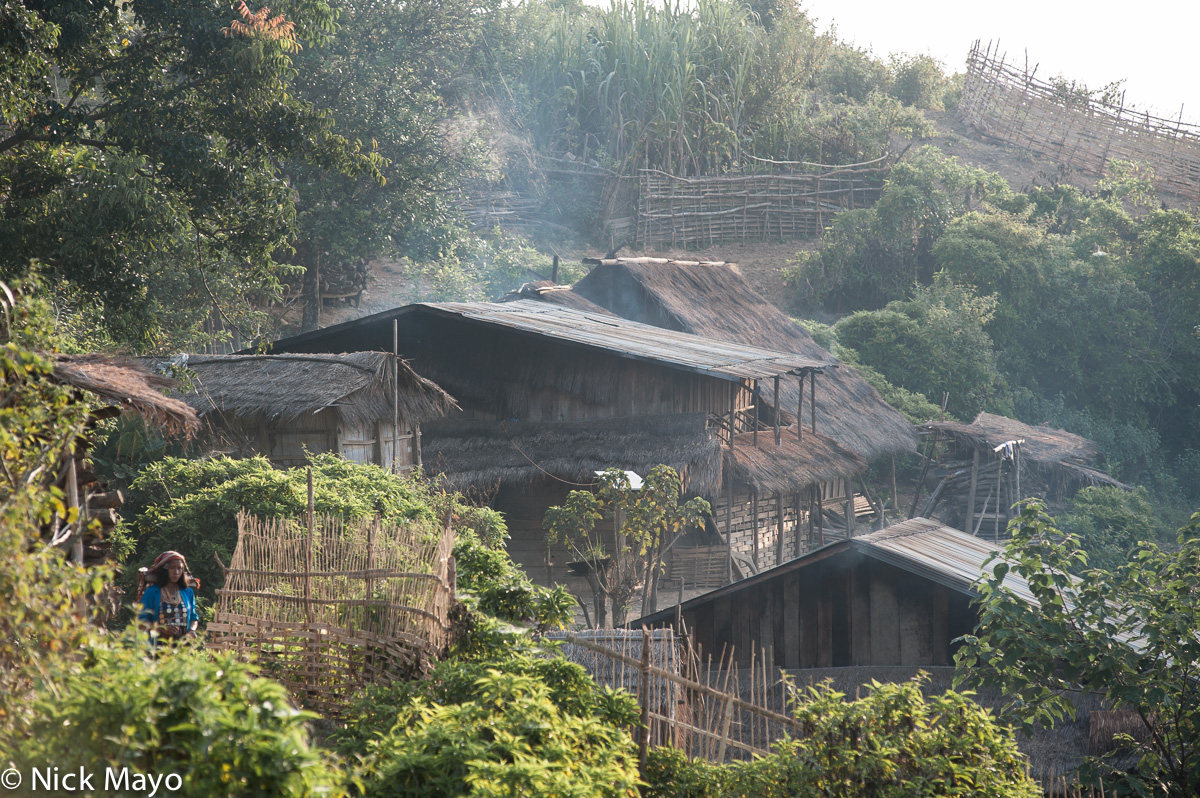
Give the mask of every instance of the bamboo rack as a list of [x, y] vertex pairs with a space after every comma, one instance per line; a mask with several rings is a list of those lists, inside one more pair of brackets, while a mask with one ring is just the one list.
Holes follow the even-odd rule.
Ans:
[[360, 686], [423, 673], [446, 646], [450, 630], [448, 617], [453, 598], [453, 531], [416, 524], [409, 527], [384, 526], [376, 519], [345, 520], [317, 515], [310, 526], [288, 519], [259, 519], [240, 512], [238, 542], [208, 630], [208, 647], [256, 654], [265, 672], [287, 686], [299, 703], [329, 716], [337, 716]]
[[1115, 159], [1148, 164], [1153, 170], [1157, 188], [1193, 200], [1200, 199], [1200, 126], [1154, 116], [1125, 107], [1123, 96], [1120, 105], [1111, 105], [1089, 97], [1085, 91], [1072, 92], [1035, 78], [1036, 69], [1012, 67], [990, 42], [984, 50], [977, 39], [968, 57], [966, 78], [959, 107], [961, 117], [987, 137], [1037, 152], [1088, 174], [1102, 175], [1109, 161]]
[[737, 241], [788, 240], [816, 236], [839, 210], [865, 207], [878, 198], [878, 179], [887, 169], [883, 160], [846, 167], [807, 167], [810, 171], [682, 178], [654, 170], [640, 171], [637, 223], [637, 241], [642, 245], [701, 246]]

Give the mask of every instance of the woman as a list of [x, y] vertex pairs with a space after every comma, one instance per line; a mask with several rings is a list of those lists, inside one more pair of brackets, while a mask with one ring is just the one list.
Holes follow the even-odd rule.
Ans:
[[149, 583], [142, 596], [139, 620], [161, 639], [180, 639], [196, 636], [198, 623], [194, 591], [188, 585], [186, 559], [177, 551], [166, 551], [158, 556], [146, 574]]

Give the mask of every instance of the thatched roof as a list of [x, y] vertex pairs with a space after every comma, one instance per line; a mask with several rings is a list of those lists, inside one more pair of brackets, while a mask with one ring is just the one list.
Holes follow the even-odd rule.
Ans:
[[[575, 293], [625, 318], [710, 338], [792, 353], [821, 362], [837, 362], [803, 328], [750, 288], [734, 264], [711, 262], [686, 262], [620, 258], [604, 260], [572, 288]], [[869, 460], [882, 455], [916, 449], [912, 426], [902, 414], [885, 403], [874, 389], [853, 369], [843, 365], [817, 377], [817, 430]], [[795, 413], [799, 390], [796, 380], [783, 379], [780, 404], [785, 412]], [[768, 403], [773, 402], [773, 384], [765, 380], [760, 386], [760, 397]]]
[[196, 374], [195, 390], [181, 397], [201, 414], [214, 410], [233, 416], [287, 422], [326, 408], [335, 408], [344, 422], [355, 425], [393, 418], [392, 363], [399, 363], [399, 408], [402, 419], [419, 422], [441, 417], [457, 406], [453, 398], [436, 384], [420, 376], [405, 362], [383, 352], [358, 352], [345, 354], [267, 355], [189, 355], [185, 365]]
[[805, 431], [803, 441], [797, 440], [794, 427], [783, 431], [780, 447], [775, 445], [773, 431], [759, 431], [758, 445], [754, 447], [752, 432], [737, 435], [733, 450], [723, 449], [724, 466], [732, 469], [733, 478], [765, 494], [775, 493], [792, 494], [810, 485], [862, 472], [867, 468], [867, 463], [861, 456], [843, 447], [827, 436]]
[[714, 493], [721, 484], [720, 442], [709, 434], [705, 413], [663, 416], [618, 418], [576, 422], [513, 422], [452, 419], [431, 422], [423, 428], [423, 459], [427, 469], [444, 474], [452, 487], [487, 486], [498, 482], [532, 484], [550, 476], [585, 485], [596, 482], [595, 471], [616, 467], [644, 474], [658, 464], [670, 465], [680, 473], [685, 491], [704, 495]]
[[609, 311], [599, 306], [572, 290], [570, 286], [559, 285], [550, 281], [538, 281], [524, 284], [518, 289], [509, 292], [497, 301], [502, 302], [510, 302], [526, 299], [533, 299], [574, 308], [604, 315], [614, 315]]
[[196, 412], [181, 400], [164, 395], [162, 390], [175, 387], [175, 381], [157, 374], [135, 361], [98, 354], [71, 355], [59, 354], [54, 356], [54, 378], [59, 382], [93, 394], [125, 410], [137, 412], [150, 424], [160, 428], [168, 435], [181, 435], [189, 437], [198, 431], [199, 423]]
[[923, 430], [932, 431], [966, 449], [990, 453], [994, 447], [1012, 440], [1024, 440], [1020, 450], [1021, 463], [1038, 468], [1061, 471], [1064, 478], [1085, 484], [1106, 485], [1128, 489], [1126, 485], [1091, 467], [1091, 463], [1098, 453], [1097, 445], [1084, 437], [1044, 425], [1032, 426], [1010, 418], [983, 412], [970, 424], [958, 422], [932, 422], [922, 426]]

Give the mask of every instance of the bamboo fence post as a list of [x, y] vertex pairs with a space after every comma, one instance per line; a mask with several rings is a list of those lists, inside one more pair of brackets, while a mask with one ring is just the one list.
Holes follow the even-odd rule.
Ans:
[[305, 571], [303, 579], [303, 592], [304, 596], [306, 623], [313, 624], [313, 614], [311, 594], [312, 549], [314, 534], [314, 495], [312, 469], [310, 465], [306, 470], [307, 474], [307, 530], [304, 555], [304, 563]]
[[651, 638], [649, 630], [643, 625], [642, 630], [642, 644], [639, 691], [641, 710], [641, 730], [639, 742], [639, 764], [640, 770], [644, 775], [647, 765], [649, 744], [650, 738], [650, 656]]

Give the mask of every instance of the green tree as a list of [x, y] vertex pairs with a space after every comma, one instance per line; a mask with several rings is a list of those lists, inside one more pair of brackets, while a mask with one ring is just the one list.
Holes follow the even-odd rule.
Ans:
[[959, 418], [971, 418], [982, 409], [1007, 409], [1003, 399], [1003, 380], [997, 368], [994, 345], [984, 329], [995, 311], [996, 296], [979, 297], [940, 274], [929, 288], [917, 286], [912, 301], [891, 303], [882, 311], [860, 311], [839, 321], [835, 327], [840, 344], [855, 351], [861, 361], [880, 372], [889, 382], [929, 397], [940, 397], [944, 391], [949, 393], [948, 409]]
[[[1176, 550], [1164, 550], [1151, 543], [1137, 547], [1127, 562], [1111, 572], [1085, 570], [1089, 560], [1077, 537], [1059, 532], [1037, 502], [1030, 502], [1012, 527], [1013, 537], [978, 584], [980, 620], [976, 633], [965, 637], [956, 658], [960, 679], [1011, 697], [1003, 712], [1029, 731], [1035, 722], [1050, 726], [1075, 713], [1067, 693], [1074, 689], [1101, 693], [1113, 708], [1133, 711], [1145, 733], [1123, 740], [1139, 757], [1136, 773], [1119, 774], [1140, 795], [1191, 796], [1200, 782], [1200, 687], [1195, 669], [1200, 660], [1200, 607], [1195, 600], [1200, 588], [1200, 512], [1180, 532]], [[1011, 570], [1026, 580], [1036, 602], [1028, 604], [1002, 583]]]
[[1087, 556], [1087, 565], [1093, 569], [1112, 572], [1128, 562], [1128, 558], [1138, 544], [1145, 541], [1162, 542], [1157, 518], [1147, 490], [1140, 486], [1131, 491], [1110, 487], [1090, 486], [1082, 489], [1070, 500], [1067, 511], [1059, 517], [1059, 526], [1063, 531], [1077, 537]]
[[274, 6], [274, 14], [213, 0], [198, 3], [175, 0], [28, 0], [15, 12], [10, 2], [0, 18], [4, 54], [16, 77], [0, 85], [0, 231], [0, 277], [20, 274], [36, 259], [53, 278], [66, 310], [80, 304], [107, 333], [142, 350], [168, 347], [168, 330], [193, 330], [214, 312], [230, 323], [261, 321], [250, 302], [278, 291], [281, 268], [274, 255], [290, 241], [295, 219], [293, 192], [280, 171], [281, 160], [297, 159], [358, 174], [378, 175], [379, 157], [334, 134], [329, 114], [298, 99], [293, 92], [296, 52], [323, 44], [334, 31], [335, 14], [323, 0], [287, 0]]
[[[544, 524], [549, 542], [562, 541], [588, 565], [588, 584], [592, 587], [597, 626], [606, 626], [606, 600], [611, 599], [613, 626], [624, 625], [637, 589], [652, 582], [665, 549], [686, 524], [700, 524], [711, 513], [708, 502], [696, 496], [680, 504], [681, 486], [678, 474], [670, 466], [660, 465], [653, 468], [638, 489], [631, 488], [626, 472], [613, 468], [602, 473], [597, 491], [579, 490], [569, 493], [566, 504], [547, 509]], [[611, 529], [600, 523], [606, 515], [613, 519]]]
[[999, 175], [977, 168], [961, 166], [955, 158], [943, 156], [935, 147], [925, 147], [908, 159], [895, 165], [886, 178], [878, 201], [870, 208], [839, 213], [834, 217], [818, 250], [798, 254], [795, 264], [784, 272], [785, 280], [793, 290], [795, 301], [802, 304], [822, 304], [831, 310], [878, 309], [889, 302], [905, 298], [914, 284], [929, 284], [936, 269], [933, 246], [954, 219], [989, 203], [1015, 212], [1028, 202], [1020, 195], [1015, 195]]
[[17, 283], [15, 291], [0, 282], [0, 697], [0, 732], [22, 703], [11, 700], [28, 690], [29, 678], [51, 660], [74, 651], [89, 639], [93, 600], [111, 575], [105, 568], [88, 572], [67, 562], [62, 549], [43, 537], [43, 530], [59, 530], [78, 521], [77, 512], [67, 510], [64, 491], [52, 485], [57, 468], [85, 430], [90, 408], [53, 379], [53, 363], [47, 355], [55, 343], [50, 333], [53, 316], [45, 303], [27, 295], [37, 286]]

